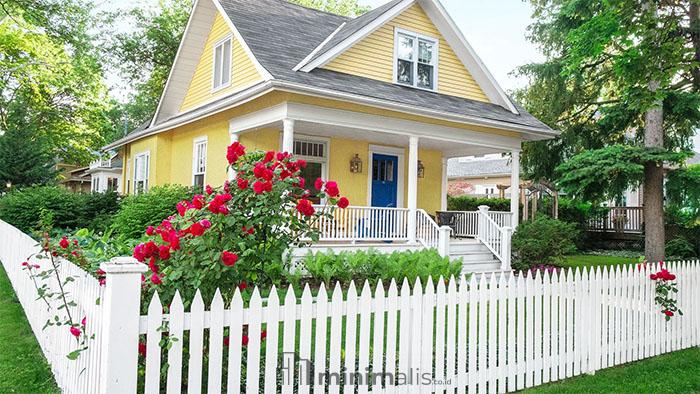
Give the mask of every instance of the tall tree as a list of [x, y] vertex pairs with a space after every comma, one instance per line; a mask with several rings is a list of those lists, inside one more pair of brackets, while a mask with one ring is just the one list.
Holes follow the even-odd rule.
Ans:
[[6, 190], [8, 185], [12, 188], [20, 188], [33, 185], [50, 183], [55, 180], [54, 160], [45, 142], [28, 128], [15, 128], [0, 136], [0, 190]]
[[[103, 142], [103, 134], [111, 128], [110, 119], [105, 115], [109, 103], [106, 87], [103, 82], [99, 56], [94, 52], [91, 40], [85, 30], [89, 26], [80, 22], [88, 18], [89, 11], [68, 1], [60, 3], [75, 11], [75, 25], [71, 26], [72, 30], [60, 29], [61, 23], [53, 19], [55, 15], [46, 15], [52, 19], [45, 20], [37, 16], [37, 10], [26, 10], [21, 7], [25, 2], [0, 4], [5, 15], [0, 18], [0, 90], [0, 134], [26, 128], [36, 134], [34, 139], [44, 141], [47, 148], [55, 158], [71, 162], [84, 163], [90, 160], [93, 153]], [[43, 21], [54, 27], [34, 24]], [[45, 6], [49, 1], [41, 2]]]
[[[530, 39], [540, 47], [547, 57], [546, 63], [525, 65], [519, 69], [520, 73], [531, 78], [531, 86], [516, 95], [532, 112], [563, 133], [560, 141], [530, 144], [525, 147], [524, 165], [532, 177], [559, 178], [560, 183], [572, 193], [593, 199], [614, 198], [622, 183], [625, 187], [643, 183], [646, 239], [645, 254], [652, 260], [662, 259], [664, 254], [663, 197], [663, 163], [681, 160], [684, 156], [676, 153], [690, 147], [690, 139], [700, 122], [699, 72], [700, 40], [696, 0], [663, 1], [659, 0], [619, 0], [602, 2], [573, 0], [532, 0], [535, 21], [530, 27]], [[611, 171], [595, 172], [601, 163], [610, 163]]]

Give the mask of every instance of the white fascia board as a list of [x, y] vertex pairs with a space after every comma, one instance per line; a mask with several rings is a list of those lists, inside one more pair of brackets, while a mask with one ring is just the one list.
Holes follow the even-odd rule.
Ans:
[[[240, 43], [246, 53], [253, 63], [257, 71], [260, 73], [264, 80], [268, 80], [273, 79], [272, 74], [266, 69], [262, 65], [257, 59], [248, 45], [245, 41], [242, 36], [221, 5], [218, 0], [211, 0], [217, 9], [221, 14], [233, 32], [235, 37]], [[232, 52], [233, 54], [233, 47]]]
[[287, 106], [287, 116], [291, 119], [301, 121], [325, 124], [333, 126], [364, 129], [379, 132], [445, 141], [505, 150], [520, 149], [521, 139], [515, 138], [481, 132], [443, 126], [383, 116], [329, 108], [290, 102]]
[[170, 69], [166, 83], [160, 98], [158, 104], [157, 108], [149, 124], [150, 128], [154, 125], [160, 113], [163, 102], [167, 92], [169, 91], [170, 84], [175, 68], [178, 63], [178, 61], [182, 54], [182, 50], [184, 43], [185, 39], [190, 31], [195, 15], [195, 10], [196, 10], [200, 0], [195, 0], [191, 9], [187, 24], [179, 44], [177, 52], [172, 65]]
[[229, 120], [229, 134], [238, 134], [265, 126], [277, 122], [281, 121], [287, 117], [288, 110], [287, 109], [288, 104], [287, 102], [277, 105], [251, 113], [236, 117]]
[[300, 71], [309, 72], [316, 68], [324, 66], [358, 42], [363, 39], [414, 4], [417, 0], [406, 0], [399, 3], [364, 27], [335, 46], [330, 48], [319, 57], [302, 67], [296, 66]]
[[461, 61], [469, 71], [477, 83], [492, 102], [505, 107], [515, 114], [520, 114], [516, 108], [463, 35], [461, 31], [449, 14], [442, 5], [439, 0], [417, 0]]

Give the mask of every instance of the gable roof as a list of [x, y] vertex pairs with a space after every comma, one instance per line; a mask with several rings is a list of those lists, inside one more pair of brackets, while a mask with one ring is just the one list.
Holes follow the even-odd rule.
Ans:
[[[482, 121], [488, 125], [510, 127], [544, 137], [553, 136], [557, 133], [535, 118], [504, 95], [508, 105], [495, 104], [446, 95], [319, 68], [306, 72], [294, 70], [304, 59], [313, 58], [314, 51], [322, 51], [338, 42], [345, 41], [377, 20], [418, 1], [432, 18], [445, 11], [436, 0], [393, 0], [385, 5], [354, 19], [300, 6], [283, 0], [196, 0], [193, 10], [157, 110], [147, 130], [138, 130], [107, 147], [114, 148], [118, 144], [175, 124], [179, 121], [184, 122], [209, 111], [219, 110], [225, 106], [235, 105], [237, 97], [256, 94], [271, 89], [305, 93], [383, 107], [389, 109], [432, 116], [438, 116], [457, 121]], [[179, 107], [204, 46], [204, 42], [217, 11], [221, 13], [229, 26], [263, 76], [263, 81], [240, 92], [235, 92], [180, 114]], [[454, 26], [446, 35], [463, 37]], [[441, 23], [454, 24], [445, 14]], [[463, 50], [472, 50], [468, 45]]]

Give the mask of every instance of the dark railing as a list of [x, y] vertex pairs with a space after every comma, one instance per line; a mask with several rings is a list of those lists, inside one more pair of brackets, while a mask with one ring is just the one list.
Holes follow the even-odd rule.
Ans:
[[600, 232], [608, 232], [631, 233], [639, 234], [643, 233], [644, 227], [643, 207], [610, 207], [608, 213], [600, 217], [589, 219], [587, 226], [587, 231]]

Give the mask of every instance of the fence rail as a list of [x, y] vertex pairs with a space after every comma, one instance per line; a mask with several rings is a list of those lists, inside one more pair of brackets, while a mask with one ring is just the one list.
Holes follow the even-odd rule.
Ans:
[[[81, 353], [77, 360], [68, 360], [67, 355], [78, 348], [77, 340], [70, 335], [68, 326], [45, 326], [48, 321], [52, 321], [55, 315], [63, 315], [59, 301], [49, 300], [49, 305], [38, 299], [35, 284], [20, 263], [27, 261], [40, 267], [37, 271], [52, 269], [51, 263], [46, 259], [31, 257], [41, 251], [37, 241], [7, 223], [0, 221], [0, 259], [35, 336], [50, 366], [58, 386], [66, 393], [92, 393], [99, 392], [102, 381], [100, 377], [101, 353], [101, 345], [98, 339], [102, 334], [102, 309], [97, 302], [103, 295], [103, 288], [94, 277], [68, 261], [58, 260], [58, 270], [63, 280], [69, 277], [73, 279], [63, 283], [63, 287], [75, 305], [69, 309], [77, 324], [85, 316], [87, 336], [96, 338], [87, 342], [87, 349]], [[54, 293], [58, 292], [58, 282], [51, 277], [44, 282], [37, 278], [38, 284], [47, 283], [47, 292]]]
[[587, 224], [587, 230], [597, 232], [616, 232], [638, 234], [644, 233], [644, 224], [643, 207], [611, 207], [607, 213], [603, 216], [590, 219]]

